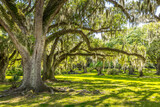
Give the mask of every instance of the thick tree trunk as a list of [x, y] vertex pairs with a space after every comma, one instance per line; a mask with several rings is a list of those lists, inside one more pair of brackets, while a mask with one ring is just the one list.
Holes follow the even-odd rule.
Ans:
[[[24, 89], [28, 90], [32, 90], [36, 92], [49, 91], [50, 91], [48, 87], [43, 83], [41, 76], [41, 60], [36, 60], [36, 58], [31, 58], [31, 57], [27, 59], [23, 59], [22, 64], [23, 62], [23, 71], [24, 71], [22, 84], [20, 85], [19, 89], [26, 90]], [[37, 55], [38, 57], [38, 54]]]
[[159, 75], [160, 75], [160, 58], [158, 59], [157, 60], [157, 68], [156, 66], [157, 71], [156, 74]]
[[4, 56], [3, 59], [0, 60], [0, 82], [4, 82], [5, 80], [5, 75], [8, 65], [8, 58]]

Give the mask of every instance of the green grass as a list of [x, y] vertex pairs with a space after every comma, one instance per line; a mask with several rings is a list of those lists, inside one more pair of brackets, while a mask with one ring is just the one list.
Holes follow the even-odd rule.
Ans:
[[[99, 76], [98, 77], [96, 73], [89, 73], [85, 74], [73, 74], [57, 75], [56, 78], [60, 80], [67, 80], [74, 81], [71, 83], [67, 82], [59, 83], [46, 83], [50, 86], [57, 87], [57, 88], [62, 87], [67, 87], [72, 88], [76, 90], [80, 90], [85, 89], [91, 91], [95, 90], [99, 90], [103, 93], [96, 95], [92, 94], [78, 95], [78, 93], [74, 92], [56, 93], [52, 94], [46, 93], [42, 93], [34, 97], [19, 96], [17, 97], [11, 96], [3, 98], [0, 98], [0, 107], [8, 107], [12, 106], [23, 107], [29, 106], [27, 107], [32, 107], [36, 106], [41, 107], [53, 107], [51, 106], [58, 107], [160, 107], [160, 77], [158, 76], [148, 76], [141, 78], [136, 77], [138, 76], [119, 75], [115, 75], [113, 76], [109, 75], [103, 76]], [[7, 89], [10, 85], [6, 84], [0, 84], [0, 91]], [[6, 77], [9, 78], [11, 77]]]

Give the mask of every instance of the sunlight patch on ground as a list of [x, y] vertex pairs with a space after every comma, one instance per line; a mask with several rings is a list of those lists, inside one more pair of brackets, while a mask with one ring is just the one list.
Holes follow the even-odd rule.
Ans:
[[[90, 107], [94, 106], [99, 107], [113, 106], [120, 107], [127, 107], [125, 106], [134, 107], [142, 107], [140, 106], [148, 107], [152, 106], [153, 107], [159, 107], [160, 105], [160, 81], [159, 77], [155, 78], [147, 78], [149, 77], [142, 78], [138, 78], [134, 76], [120, 75], [113, 75], [99, 76], [98, 77], [96, 73], [87, 73], [89, 74], [57, 75], [56, 77], [57, 79], [64, 80], [72, 81], [71, 83], [69, 82], [57, 82], [59, 83], [53, 82], [47, 83], [47, 85], [59, 88], [72, 88], [76, 90], [75, 92], [71, 92], [59, 93], [55, 92], [54, 94], [46, 93], [42, 93], [33, 97], [22, 97], [24, 96], [17, 97], [13, 97], [1, 98], [0, 101], [0, 107], [2, 106], [7, 107], [13, 106], [18, 107], [20, 106], [25, 107], [29, 106], [48, 107], [52, 106], [63, 107], [61, 106], [70, 107]], [[77, 91], [83, 89], [90, 91], [97, 90], [98, 90], [103, 93], [101, 94], [95, 95], [92, 93], [87, 93], [83, 95], [79, 95]], [[5, 89], [10, 86], [4, 84], [0, 84], [0, 90], [5, 90]]]

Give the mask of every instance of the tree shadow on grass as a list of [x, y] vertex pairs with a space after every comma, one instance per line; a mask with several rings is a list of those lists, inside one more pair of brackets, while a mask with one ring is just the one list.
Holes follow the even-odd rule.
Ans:
[[[59, 93], [52, 94], [52, 95], [48, 93], [46, 94], [47, 93], [42, 93], [39, 95], [34, 96], [36, 97], [28, 97], [20, 96], [22, 97], [18, 96], [15, 96], [17, 97], [11, 96], [7, 97], [2, 100], [0, 98], [0, 101], [3, 101], [5, 101], [1, 103], [1, 102], [0, 103], [0, 105], [5, 105], [6, 107], [11, 106], [25, 106], [23, 105], [31, 107], [32, 106], [43, 106], [45, 107], [50, 105], [48, 103], [54, 102], [58, 100], [61, 100], [65, 98], [69, 98], [71, 97], [69, 93], [63, 93], [57, 92]], [[9, 99], [14, 101], [14, 100], [18, 98], [18, 97], [22, 98], [17, 102], [8, 102], [5, 100], [9, 100]], [[47, 97], [47, 99], [44, 98]]]
[[67, 107], [74, 107], [78, 106], [79, 107], [94, 106], [96, 107], [97, 106], [104, 106], [106, 107], [112, 105], [118, 105], [116, 106], [120, 105], [127, 106], [131, 107], [129, 106], [140, 107], [159, 107], [160, 105], [160, 103], [159, 103], [155, 101], [151, 101], [147, 99], [151, 96], [151, 95], [155, 93], [156, 92], [152, 92], [152, 91], [145, 95], [143, 95], [145, 96], [136, 101], [127, 101], [127, 100], [121, 103], [121, 102], [106, 103], [104, 102], [105, 100], [110, 98], [119, 99], [124, 99], [124, 97], [123, 96], [119, 96], [119, 94], [121, 94], [129, 92], [134, 92], [137, 96], [142, 95], [140, 94], [146, 91], [144, 91], [136, 92], [128, 89], [124, 90], [126, 89], [122, 89], [117, 93], [112, 93], [108, 95], [104, 95], [104, 96], [98, 98], [98, 99], [90, 101], [86, 101], [79, 103], [74, 103], [67, 105], [64, 106]]
[[[79, 93], [74, 94], [68, 93], [70, 92], [64, 93], [56, 93], [52, 95], [48, 93], [47, 94], [43, 94], [43, 93], [38, 95], [34, 98], [30, 97], [26, 98], [20, 97], [23, 99], [21, 99], [17, 102], [6, 102], [10, 100], [14, 100], [18, 97], [14, 96], [1, 99], [0, 97], [0, 104], [7, 106], [17, 106], [15, 105], [24, 106], [22, 105], [28, 106], [32, 106], [34, 105], [44, 107], [50, 107], [54, 106], [61, 107], [63, 106], [68, 107], [73, 107], [78, 106], [82, 107], [89, 106], [104, 106], [106, 107], [112, 105], [134, 106], [139, 107], [143, 106], [148, 107], [152, 106], [153, 107], [159, 107], [160, 105], [159, 100], [156, 100], [160, 97], [155, 98], [154, 100], [150, 100], [154, 94], [156, 94], [160, 95], [160, 92], [157, 87], [153, 87], [151, 86], [156, 84], [154, 84], [146, 82], [147, 83], [141, 82], [128, 82], [126, 78], [125, 81], [119, 81], [115, 78], [116, 81], [101, 79], [90, 80], [90, 78], [86, 79], [87, 78], [79, 80], [79, 82], [74, 82], [70, 83], [66, 82], [51, 83], [47, 84], [47, 85], [55, 87], [67, 87], [72, 88], [78, 90], [85, 89], [90, 91], [93, 90], [97, 90], [97, 89], [101, 91], [106, 90], [110, 90], [110, 92], [98, 95], [91, 94], [79, 95], [77, 94]], [[75, 104], [74, 100], [78, 100]], [[1, 104], [1, 101], [5, 101], [3, 102]], [[91, 98], [92, 99], [87, 99], [87, 98]], [[112, 101], [108, 100], [113, 100], [113, 103]], [[69, 79], [72, 80], [72, 78]], [[78, 99], [83, 99], [81, 100]], [[151, 105], [149, 106], [146, 105]]]

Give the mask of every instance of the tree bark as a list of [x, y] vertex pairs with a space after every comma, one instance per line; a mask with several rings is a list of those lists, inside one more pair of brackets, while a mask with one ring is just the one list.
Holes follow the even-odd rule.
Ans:
[[160, 75], [160, 58], [158, 59], [157, 60], [157, 68], [156, 66], [157, 71], [156, 74], [159, 75]]
[[134, 75], [134, 70], [133, 66], [129, 66], [129, 70], [128, 68], [129, 72], [128, 74], [130, 75]]
[[50, 78], [51, 66], [52, 59], [50, 58], [46, 55], [43, 60], [43, 75], [42, 80], [44, 81]]
[[54, 64], [50, 70], [49, 79], [49, 80], [54, 81], [58, 81], [55, 77], [55, 73], [57, 66], [54, 66]]
[[34, 50], [32, 54], [33, 55], [27, 55], [24, 57], [22, 57], [23, 69], [24, 73], [23, 74], [23, 79], [22, 83], [18, 89], [22, 89], [22, 90], [26, 89], [28, 90], [32, 90], [36, 92], [49, 91], [51, 91], [49, 87], [46, 86], [42, 80], [41, 75], [41, 64], [42, 56], [44, 52], [45, 41], [45, 37], [43, 33], [43, 27], [42, 22], [43, 18], [43, 10], [44, 0], [37, 0], [35, 8], [35, 24], [34, 35], [36, 39], [35, 45], [34, 46]]
[[[36, 58], [33, 58], [31, 57], [27, 59], [23, 59], [22, 61], [23, 71], [24, 71], [23, 75], [23, 79], [22, 83], [18, 89], [27, 90], [32, 90], [36, 92], [49, 91], [51, 91], [48, 89], [50, 88], [46, 86], [42, 80], [41, 75], [41, 62], [40, 58], [39, 60], [36, 60]], [[39, 56], [38, 54], [37, 56]]]
[[98, 75], [104, 75], [102, 72], [102, 67], [100, 67], [96, 68], [96, 69], [98, 73]]
[[143, 71], [142, 67], [139, 71], [139, 75], [140, 77], [144, 76], [142, 69]]
[[82, 73], [87, 73], [87, 66], [84, 64], [83, 68], [84, 72]]
[[8, 57], [3, 56], [2, 58], [4, 59], [0, 59], [0, 82], [4, 82], [5, 80], [5, 75], [8, 65], [8, 61], [9, 63], [8, 58]]

